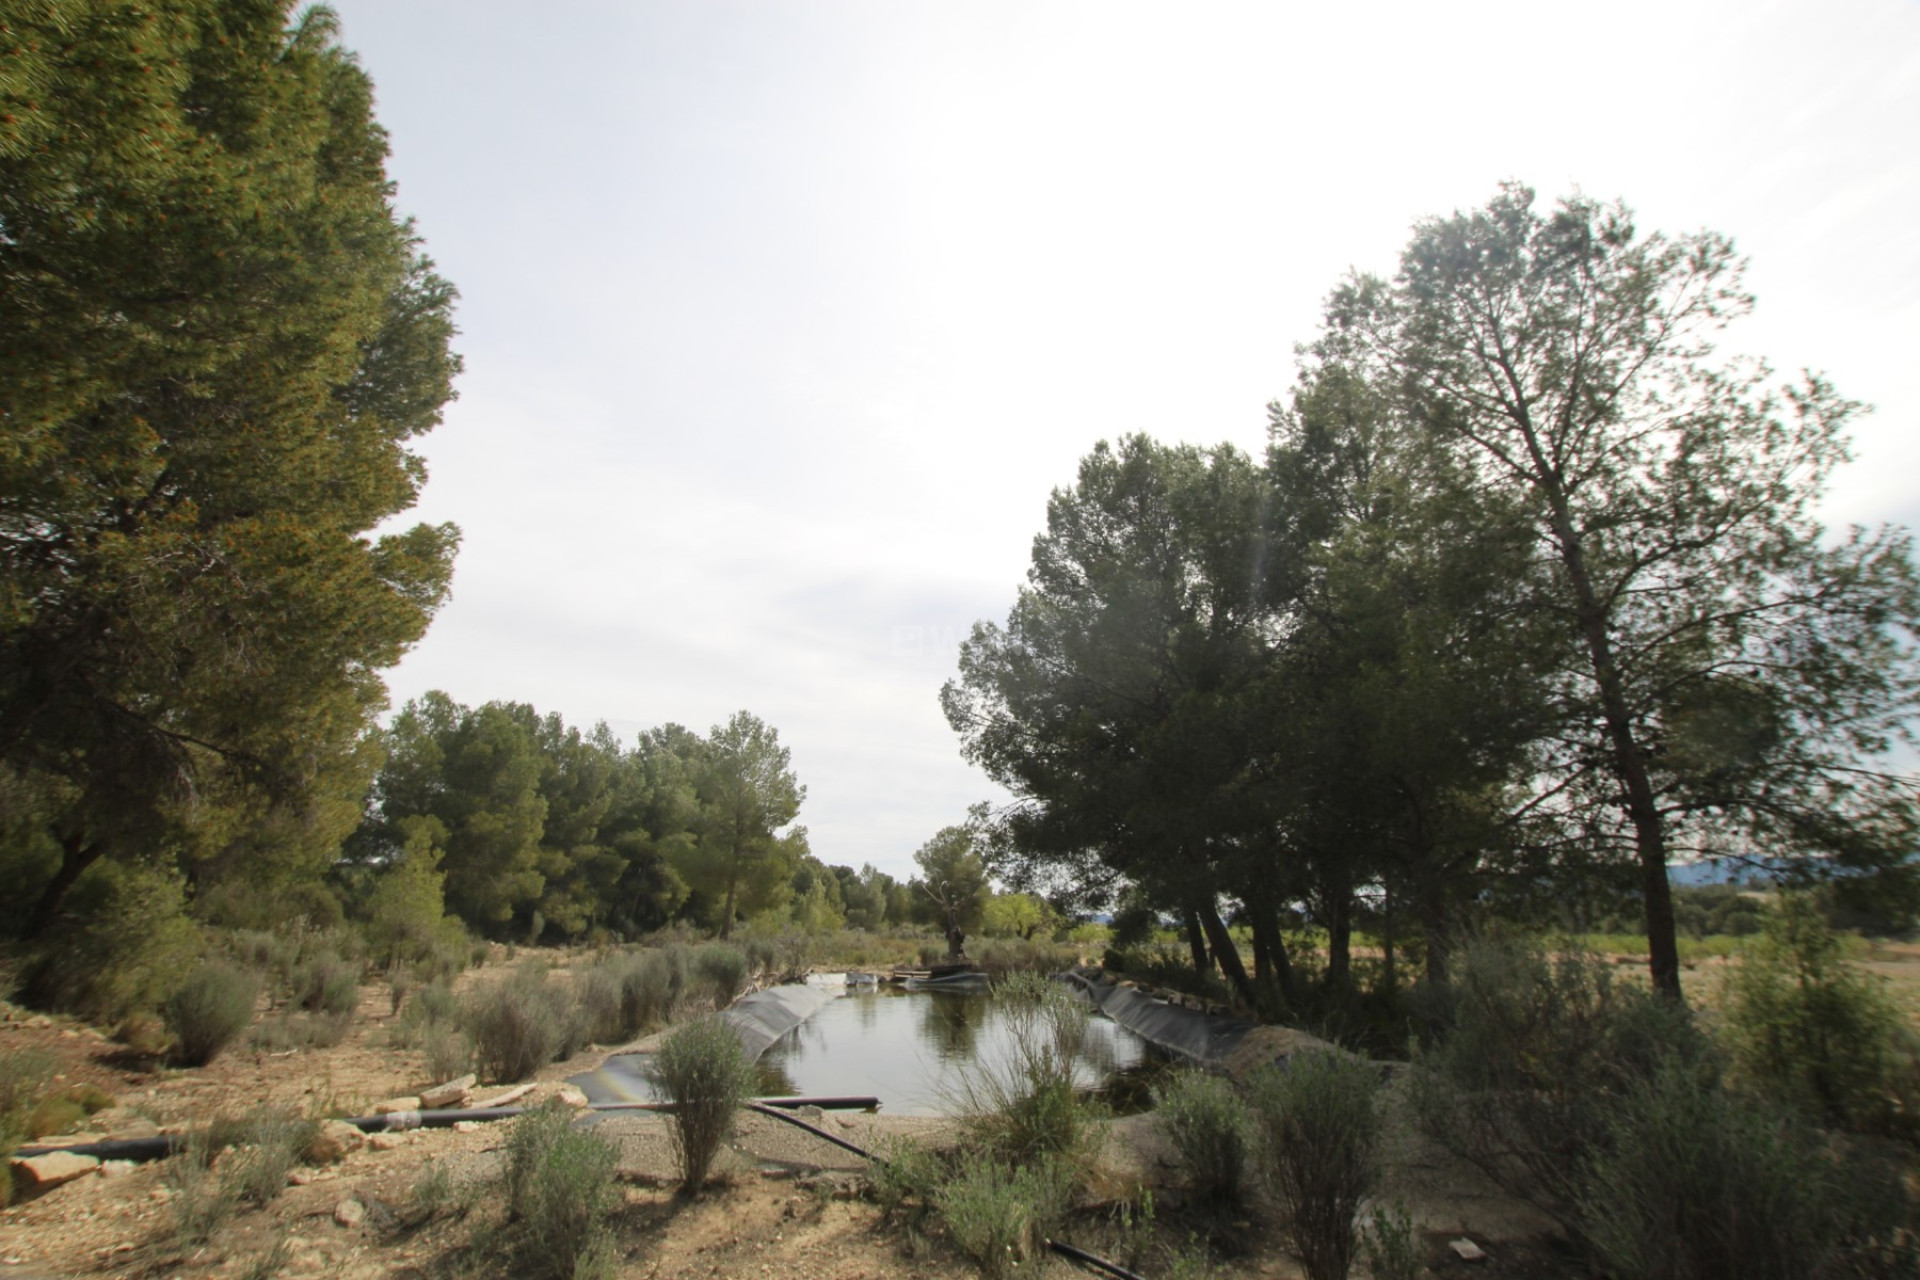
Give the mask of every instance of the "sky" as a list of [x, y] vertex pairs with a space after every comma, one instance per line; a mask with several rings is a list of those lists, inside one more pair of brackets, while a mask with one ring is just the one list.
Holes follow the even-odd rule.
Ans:
[[1504, 179], [1628, 203], [1644, 231], [1724, 231], [1750, 259], [1757, 312], [1725, 336], [1723, 348], [1825, 373], [1876, 411], [1855, 429], [1856, 459], [1824, 500], [1830, 523], [1920, 522], [1920, 0], [1434, 4], [839, 0], [333, 0], [344, 36], [374, 79], [400, 208], [459, 292], [460, 397], [420, 448], [432, 475], [412, 519], [453, 520], [465, 531], [450, 604], [388, 680], [396, 704], [436, 688], [465, 703], [519, 700], [584, 727], [603, 719], [625, 740], [667, 721], [704, 731], [746, 708], [776, 728], [808, 793], [800, 815], [820, 858], [907, 874], [915, 848], [997, 789], [962, 760], [937, 698], [975, 621], [1005, 621], [1052, 491], [1098, 441], [1128, 433], [1262, 451], [1268, 403], [1286, 394], [1326, 293], [1351, 268], [1390, 274], [1416, 220], [1484, 205]]

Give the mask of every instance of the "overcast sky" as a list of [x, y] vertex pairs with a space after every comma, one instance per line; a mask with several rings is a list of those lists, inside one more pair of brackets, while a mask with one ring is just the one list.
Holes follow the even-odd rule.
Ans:
[[396, 703], [436, 687], [469, 704], [508, 698], [622, 735], [673, 720], [702, 731], [746, 707], [776, 726], [809, 793], [801, 815], [823, 860], [905, 872], [913, 849], [994, 789], [963, 763], [936, 699], [975, 620], [1005, 620], [1049, 496], [1097, 440], [1127, 432], [1261, 450], [1269, 401], [1286, 393], [1324, 294], [1349, 267], [1390, 273], [1415, 219], [1484, 204], [1503, 178], [1628, 202], [1644, 230], [1723, 230], [1750, 256], [1759, 309], [1726, 346], [1831, 374], [1845, 393], [1877, 406], [1827, 507], [1832, 521], [1920, 520], [1920, 0], [1417, 4], [712, 1], [335, 0], [345, 37], [375, 79], [401, 205], [460, 294], [461, 397], [423, 448], [433, 475], [417, 514], [465, 529], [452, 601], [389, 681]]

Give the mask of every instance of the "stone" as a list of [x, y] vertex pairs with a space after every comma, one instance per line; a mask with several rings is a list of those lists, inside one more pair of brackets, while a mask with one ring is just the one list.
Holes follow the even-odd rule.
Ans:
[[470, 1133], [478, 1131], [481, 1126], [478, 1122], [469, 1120], [460, 1120], [454, 1122], [452, 1126], [453, 1131], [459, 1133]]
[[1486, 1260], [1488, 1254], [1470, 1239], [1464, 1237], [1449, 1242], [1449, 1249], [1463, 1262], [1478, 1263]]
[[366, 1216], [366, 1208], [358, 1199], [349, 1198], [338, 1201], [333, 1210], [333, 1219], [340, 1227], [351, 1228], [361, 1225]]
[[367, 1145], [370, 1150], [379, 1151], [390, 1151], [406, 1145], [407, 1139], [406, 1135], [400, 1133], [386, 1132], [377, 1132], [367, 1136]]
[[394, 1114], [404, 1112], [421, 1110], [422, 1102], [420, 1096], [402, 1096], [385, 1100], [375, 1105], [373, 1114]]
[[477, 1081], [477, 1077], [471, 1073], [421, 1092], [418, 1099], [420, 1109], [443, 1109], [464, 1106], [471, 1090]]
[[577, 1109], [585, 1109], [589, 1104], [588, 1099], [582, 1090], [576, 1086], [569, 1084], [564, 1084], [559, 1087], [554, 1096], [566, 1106]]
[[366, 1143], [366, 1135], [355, 1126], [343, 1120], [333, 1119], [323, 1122], [304, 1154], [307, 1162], [313, 1164], [328, 1164], [337, 1162]]
[[521, 1085], [493, 1097], [479, 1104], [482, 1108], [490, 1108], [507, 1106], [525, 1097], [535, 1089], [536, 1085], [530, 1083]]
[[99, 1168], [101, 1162], [95, 1157], [57, 1151], [43, 1155], [12, 1158], [11, 1163], [16, 1185], [29, 1194], [46, 1190], [94, 1172]]
[[315, 1174], [306, 1170], [296, 1169], [289, 1172], [288, 1177], [288, 1183], [292, 1186], [303, 1186], [310, 1185], [315, 1179]]
[[133, 1172], [136, 1167], [135, 1163], [129, 1160], [106, 1160], [100, 1165], [99, 1173], [102, 1178], [115, 1178]]

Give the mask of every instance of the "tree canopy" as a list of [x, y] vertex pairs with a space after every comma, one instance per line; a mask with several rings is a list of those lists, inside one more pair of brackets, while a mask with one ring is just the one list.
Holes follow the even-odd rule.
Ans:
[[0, 45], [0, 604], [0, 772], [35, 815], [38, 837], [15, 882], [36, 898], [27, 930], [44, 930], [83, 871], [101, 858], [168, 856], [197, 880], [292, 858], [305, 876], [323, 869], [352, 825], [373, 759], [363, 742], [385, 695], [379, 674], [419, 638], [447, 592], [457, 530], [437, 524], [374, 536], [375, 527], [413, 504], [425, 470], [407, 442], [438, 424], [460, 362], [451, 352], [453, 295], [393, 207], [385, 134], [371, 116], [372, 86], [321, 7], [293, 20], [284, 1], [69, 4], [9, 4]]
[[[1920, 703], [1920, 595], [1904, 530], [1825, 532], [1811, 514], [1857, 408], [1816, 375], [1777, 387], [1766, 365], [1715, 357], [1712, 334], [1748, 309], [1731, 243], [1716, 235], [1638, 237], [1626, 209], [1575, 197], [1542, 214], [1525, 188], [1505, 187], [1486, 209], [1420, 224], [1392, 281], [1356, 275], [1334, 290], [1290, 401], [1274, 406], [1264, 468], [1224, 447], [1164, 446], [1138, 435], [1094, 448], [1072, 489], [1055, 491], [1025, 585], [1004, 627], [977, 625], [942, 700], [966, 755], [1014, 793], [991, 846], [1013, 882], [1087, 905], [1123, 894], [1185, 919], [1194, 957], [1270, 1005], [1292, 985], [1278, 921], [1297, 904], [1329, 932], [1328, 986], [1342, 986], [1355, 912], [1373, 911], [1391, 957], [1396, 906], [1415, 909], [1430, 979], [1443, 980], [1451, 904], [1635, 866], [1656, 985], [1679, 994], [1668, 862], [1681, 855], [1743, 858], [1816, 876], [1911, 872], [1918, 822], [1913, 781], [1887, 763]], [[1220, 920], [1235, 911], [1253, 927], [1257, 972], [1249, 982]]]

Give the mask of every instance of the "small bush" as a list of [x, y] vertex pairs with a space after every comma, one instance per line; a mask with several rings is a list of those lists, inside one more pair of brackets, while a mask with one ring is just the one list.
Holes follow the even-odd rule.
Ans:
[[357, 1009], [359, 972], [357, 966], [347, 963], [331, 951], [322, 951], [309, 958], [293, 976], [294, 998], [300, 1008], [311, 1012], [335, 1014], [352, 1013]]
[[1073, 1181], [1071, 1166], [1059, 1159], [1042, 1159], [1010, 1169], [986, 1153], [975, 1152], [964, 1157], [954, 1175], [936, 1193], [941, 1218], [956, 1244], [976, 1261], [989, 1280], [999, 1280], [1024, 1264], [1045, 1258], [1046, 1241], [1069, 1210]]
[[167, 1001], [165, 1019], [176, 1040], [174, 1058], [183, 1065], [196, 1067], [206, 1065], [247, 1028], [251, 1021], [259, 987], [257, 977], [221, 962], [208, 962], [195, 969]]
[[1536, 938], [1471, 938], [1458, 947], [1444, 1039], [1416, 1053], [1409, 1094], [1417, 1118], [1432, 1139], [1480, 1168], [1503, 1188], [1578, 1229], [1572, 1199], [1580, 1165], [1606, 1139], [1609, 1099], [1668, 1061], [1688, 1061], [1707, 1074], [1717, 1071], [1711, 1048], [1684, 1008], [1637, 987], [1614, 985], [1612, 967], [1584, 951], [1568, 950], [1550, 957]]
[[558, 1057], [574, 1035], [575, 1009], [566, 991], [548, 979], [543, 970], [528, 968], [474, 996], [467, 1009], [466, 1020], [481, 1075], [492, 1081], [506, 1083], [522, 1080]]
[[215, 1172], [213, 1164], [218, 1148], [208, 1128], [190, 1131], [184, 1146], [166, 1162], [162, 1179], [173, 1194], [168, 1203], [178, 1247], [190, 1251], [205, 1243], [231, 1215], [235, 1206], [235, 1188]]
[[614, 964], [602, 963], [579, 972], [574, 979], [574, 989], [585, 1037], [591, 1042], [604, 1045], [616, 1044], [629, 1038], [625, 1031], [619, 980]]
[[618, 1156], [617, 1147], [597, 1132], [573, 1127], [571, 1110], [555, 1100], [522, 1116], [514, 1125], [507, 1144], [507, 1197], [510, 1214], [526, 1235], [524, 1261], [514, 1274], [532, 1274], [559, 1280], [585, 1280], [586, 1275], [605, 1270], [612, 1259], [605, 1219], [619, 1198], [613, 1176]]
[[910, 1230], [919, 1230], [936, 1206], [937, 1192], [946, 1180], [947, 1171], [938, 1154], [925, 1145], [905, 1138], [890, 1139], [882, 1148], [869, 1173], [869, 1184], [874, 1200], [888, 1218], [902, 1220]]
[[440, 1081], [451, 1080], [465, 1074], [473, 1064], [473, 1046], [466, 1034], [449, 1024], [430, 1025], [423, 1038], [423, 1048], [428, 1071], [432, 1079]]
[[1684, 1067], [1668, 1066], [1615, 1099], [1608, 1142], [1587, 1161], [1581, 1175], [1579, 1202], [1584, 1233], [1613, 1274], [1623, 1280], [1660, 1280], [1683, 1276], [1703, 1280], [1780, 1280], [1816, 1276], [1836, 1257], [1841, 1227], [1835, 1171], [1814, 1134], [1775, 1107], [1732, 1094]]
[[1357, 1244], [1355, 1225], [1360, 1205], [1376, 1181], [1379, 1075], [1373, 1066], [1339, 1052], [1299, 1053], [1282, 1065], [1259, 1072], [1251, 1083], [1254, 1106], [1264, 1129], [1267, 1173], [1288, 1217], [1288, 1234], [1310, 1280], [1346, 1280]]
[[1396, 1204], [1393, 1208], [1376, 1207], [1370, 1215], [1362, 1246], [1367, 1268], [1373, 1280], [1418, 1280], [1423, 1267], [1420, 1240], [1412, 1218], [1403, 1205]]
[[1003, 1008], [1013, 1048], [1005, 1064], [973, 1067], [960, 1076], [956, 1098], [964, 1129], [971, 1138], [1004, 1159], [1020, 1163], [1050, 1156], [1082, 1156], [1098, 1113], [1096, 1105], [1076, 1092], [1074, 1070], [1085, 1043], [1089, 1007], [1061, 984], [1035, 973], [1016, 974], [996, 986], [993, 997]]
[[648, 952], [633, 956], [620, 972], [620, 996], [622, 1027], [626, 1038], [631, 1038], [667, 1021], [672, 994], [668, 961], [659, 952]]
[[712, 1000], [714, 1009], [724, 1009], [737, 997], [744, 987], [748, 971], [747, 957], [736, 948], [724, 943], [712, 943], [700, 948], [693, 956], [693, 970], [700, 984]]
[[284, 1109], [262, 1108], [243, 1118], [232, 1138], [239, 1145], [223, 1159], [221, 1173], [236, 1201], [262, 1206], [271, 1202], [286, 1188], [288, 1176], [317, 1134], [318, 1124]]
[[1737, 1072], [1757, 1090], [1802, 1108], [1820, 1121], [1866, 1128], [1883, 1127], [1895, 1076], [1906, 1053], [1900, 1012], [1874, 978], [1854, 968], [1842, 958], [1841, 945], [1810, 896], [1785, 894], [1765, 925], [1760, 939], [1745, 952], [1731, 976], [1725, 1022]]
[[132, 1014], [161, 1004], [176, 976], [193, 965], [200, 945], [199, 932], [187, 915], [183, 883], [178, 874], [145, 865], [104, 858], [84, 872], [66, 896], [61, 927], [50, 930], [23, 970], [21, 1000], [30, 1006], [73, 1011], [98, 1024], [113, 1025]]
[[733, 1031], [719, 1017], [706, 1017], [683, 1025], [665, 1040], [647, 1068], [650, 1079], [675, 1106], [671, 1114], [673, 1143], [682, 1174], [683, 1189], [695, 1195], [705, 1183], [712, 1161], [731, 1128], [736, 1110], [750, 1092], [754, 1074]]
[[20, 1050], [0, 1056], [0, 1208], [5, 1208], [11, 1201], [13, 1186], [11, 1171], [6, 1161], [16, 1146], [32, 1136], [32, 1118], [40, 1092], [52, 1078], [58, 1067], [57, 1059], [40, 1050]]
[[1227, 1079], [1202, 1072], [1185, 1071], [1174, 1074], [1155, 1091], [1156, 1115], [1178, 1153], [1197, 1200], [1234, 1207], [1242, 1203], [1255, 1155], [1256, 1129], [1250, 1109]]

